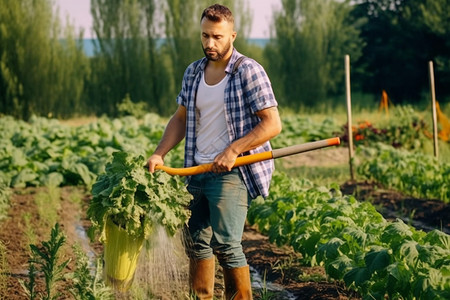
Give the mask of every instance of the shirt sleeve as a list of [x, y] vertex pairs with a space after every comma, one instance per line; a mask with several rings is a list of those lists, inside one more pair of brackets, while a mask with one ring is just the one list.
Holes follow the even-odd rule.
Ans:
[[196, 66], [195, 63], [191, 63], [186, 69], [183, 76], [182, 84], [181, 89], [176, 99], [177, 104], [187, 107], [188, 95], [189, 93], [192, 89], [193, 78], [194, 74], [193, 75]]
[[261, 110], [271, 107], [277, 106], [278, 104], [275, 97], [270, 80], [266, 72], [262, 66], [258, 63], [252, 59], [248, 59], [243, 63], [244, 67], [241, 75], [243, 85], [243, 89], [245, 98], [249, 100], [250, 107], [253, 114]]

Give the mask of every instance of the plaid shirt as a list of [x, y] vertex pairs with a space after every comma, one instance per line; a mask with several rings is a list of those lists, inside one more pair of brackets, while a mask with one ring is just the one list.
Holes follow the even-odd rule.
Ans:
[[[242, 56], [235, 48], [225, 71], [230, 77], [225, 89], [224, 106], [229, 139], [230, 143], [248, 134], [260, 121], [255, 113], [260, 110], [278, 105], [274, 96], [269, 78], [262, 66], [252, 59], [245, 58], [234, 74], [230, 74], [237, 59]], [[203, 58], [189, 65], [184, 74], [182, 88], [177, 98], [177, 103], [185, 107], [187, 112], [185, 143], [185, 168], [195, 165], [194, 159], [196, 139], [196, 96], [198, 87], [208, 60]], [[238, 167], [251, 197], [255, 198], [259, 195], [267, 197], [274, 167], [273, 160], [268, 160]], [[272, 150], [270, 143], [266, 142], [261, 146], [242, 154], [244, 155], [259, 153]]]

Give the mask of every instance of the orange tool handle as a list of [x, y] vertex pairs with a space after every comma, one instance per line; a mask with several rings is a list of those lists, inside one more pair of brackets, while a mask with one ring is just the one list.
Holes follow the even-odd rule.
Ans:
[[[327, 139], [296, 145], [255, 154], [238, 157], [233, 167], [236, 167], [266, 160], [273, 159], [318, 149], [331, 146], [339, 145], [340, 141], [339, 137], [335, 137]], [[171, 175], [187, 176], [194, 175], [211, 171], [212, 167], [212, 163], [209, 163], [196, 166], [184, 168], [174, 168], [158, 165], [154, 169], [162, 170]]]

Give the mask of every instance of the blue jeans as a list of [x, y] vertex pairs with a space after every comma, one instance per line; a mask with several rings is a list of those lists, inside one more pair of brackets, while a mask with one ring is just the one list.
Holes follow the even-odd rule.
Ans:
[[246, 258], [243, 252], [241, 243], [248, 207], [251, 201], [249, 194], [238, 169], [233, 169], [232, 171], [218, 174], [210, 172], [192, 176], [187, 189], [194, 196], [189, 207], [192, 213], [188, 223], [188, 230], [189, 236], [185, 238], [186, 244], [186, 251], [189, 257], [195, 259], [207, 259], [216, 255], [221, 266], [225, 268], [233, 268], [247, 266]]

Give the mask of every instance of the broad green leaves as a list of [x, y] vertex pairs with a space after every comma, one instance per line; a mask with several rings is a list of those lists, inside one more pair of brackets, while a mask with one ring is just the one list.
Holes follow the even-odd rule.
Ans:
[[271, 241], [281, 244], [291, 245], [295, 251], [301, 253], [306, 263], [324, 265], [327, 275], [337, 280], [343, 280], [347, 286], [361, 293], [364, 299], [414, 299], [444, 299], [448, 296], [450, 285], [450, 236], [437, 230], [426, 233], [418, 231], [399, 220], [387, 222], [369, 202], [357, 202], [353, 197], [342, 196], [335, 188], [316, 187], [305, 181], [301, 181], [276, 173], [273, 179], [273, 187], [270, 197], [264, 201], [254, 201], [249, 210], [249, 223], [257, 225], [262, 232], [268, 234]]
[[[77, 127], [64, 126], [54, 119], [38, 118], [32, 118], [29, 123], [7, 117], [0, 118], [0, 176], [4, 182], [12, 187], [19, 187], [47, 185], [51, 186], [70, 185], [85, 185], [90, 187], [97, 176], [105, 171], [105, 165], [110, 159], [113, 152], [122, 150], [145, 155], [152, 151], [162, 135], [165, 122], [153, 114], [149, 114], [139, 121], [133, 117], [126, 117], [119, 119], [102, 118], [95, 122]], [[166, 158], [167, 163], [175, 166], [180, 165], [182, 154], [178, 153], [173, 153]]]
[[377, 181], [387, 187], [395, 189], [409, 194], [415, 196], [431, 199], [438, 199], [446, 202], [450, 202], [450, 164], [446, 163], [440, 163], [436, 158], [420, 153], [415, 153], [393, 148], [384, 144], [378, 143], [369, 147], [360, 147], [358, 151], [361, 158], [361, 162], [357, 168], [357, 172], [368, 179]]
[[183, 184], [178, 177], [172, 177], [161, 171], [151, 174], [144, 166], [146, 161], [142, 155], [137, 156], [123, 151], [113, 153], [113, 160], [106, 165], [106, 172], [98, 177], [92, 188], [92, 198], [87, 212], [93, 224], [90, 230], [90, 237], [94, 237], [96, 232], [100, 234], [100, 240], [105, 239], [105, 226], [109, 218], [115, 223], [123, 228], [131, 235], [147, 235], [155, 225], [162, 225], [170, 234], [174, 234], [177, 229], [185, 222], [188, 216], [187, 204], [190, 198]]

